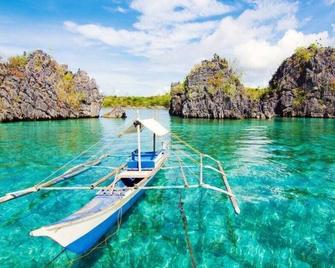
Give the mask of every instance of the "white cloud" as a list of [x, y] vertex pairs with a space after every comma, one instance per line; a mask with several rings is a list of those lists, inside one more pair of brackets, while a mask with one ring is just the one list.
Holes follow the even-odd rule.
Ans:
[[119, 13], [125, 14], [128, 13], [129, 10], [120, 6], [115, 7], [109, 6], [103, 6], [102, 8], [112, 13], [118, 12]]
[[[65, 22], [65, 27], [69, 30], [91, 40], [95, 40], [111, 46], [125, 49], [129, 53], [138, 56], [144, 56], [151, 65], [157, 70], [161, 70], [164, 65], [164, 72], [172, 72], [176, 75], [169, 76], [174, 80], [181, 79], [193, 65], [203, 59], [211, 57], [215, 53], [228, 58], [231, 62], [235, 62], [243, 76], [244, 82], [249, 85], [258, 86], [265, 86], [281, 61], [293, 53], [297, 46], [304, 46], [316, 41], [327, 45], [334, 42], [327, 32], [323, 32], [312, 34], [305, 34], [298, 31], [299, 22], [296, 16], [298, 6], [298, 2], [279, 1], [273, 0], [267, 1], [263, 0], [251, 1], [251, 8], [245, 10], [237, 17], [227, 16], [226, 13], [234, 9], [215, 0], [166, 0], [162, 1], [148, 0], [134, 0], [130, 7], [141, 13], [134, 25], [134, 30], [117, 30], [111, 27], [106, 27], [92, 24], [80, 25], [73, 22]], [[150, 80], [143, 83], [153, 91], [158, 90], [152, 86], [160, 85], [160, 89], [165, 88], [170, 81], [163, 79], [152, 84]], [[122, 88], [130, 88], [133, 83], [140, 89], [141, 85], [137, 82], [141, 77], [133, 73], [139, 79], [127, 78], [127, 85], [122, 81]], [[138, 67], [129, 66], [129, 70]], [[120, 79], [114, 78], [120, 82], [122, 76], [120, 73]], [[217, 15], [221, 15], [221, 18], [215, 17]]]
[[231, 7], [215, 0], [163, 0], [159, 1], [155, 0], [135, 0], [131, 3], [131, 7], [141, 13], [138, 22], [134, 23], [134, 27], [140, 30], [146, 30], [163, 28], [169, 25], [173, 25], [176, 23], [180, 23], [194, 20], [200, 18], [204, 18], [224, 14], [231, 11]]
[[325, 5], [331, 5], [335, 4], [335, 0], [325, 0], [323, 1], [327, 4]]
[[288, 16], [287, 16], [279, 20], [277, 24], [277, 28], [275, 28], [279, 31], [283, 31], [292, 29], [296, 29], [298, 26], [298, 21], [296, 17], [292, 15]]
[[19, 30], [9, 31], [7, 26], [0, 26], [0, 54], [5, 55], [20, 53], [24, 50], [41, 48], [52, 54], [60, 63], [68, 63], [74, 70], [79, 67], [95, 77], [103, 93], [108, 94], [149, 95], [166, 90], [172, 81], [181, 80], [194, 64], [217, 53], [226, 58], [243, 73], [243, 80], [248, 85], [266, 85], [281, 61], [293, 53], [297, 46], [307, 45], [317, 40], [326, 45], [335, 44], [333, 36], [329, 32], [303, 33], [299, 28], [304, 23], [304, 28], [308, 20], [299, 21], [297, 17], [298, 4], [294, 2], [269, 0], [249, 1], [249, 7], [238, 15], [229, 12], [235, 8], [214, 0], [146, 0], [134, 0], [129, 7], [140, 13], [132, 28], [117, 29], [109, 26], [90, 23], [86, 24], [70, 21], [64, 22], [65, 32], [60, 29], [54, 29], [49, 26], [35, 27], [28, 25]]
[[[87, 24], [79, 25], [71, 21], [64, 22], [65, 28], [72, 32], [80, 34], [88, 39], [100, 41], [111, 46], [116, 46], [126, 48], [132, 53], [139, 56], [144, 56], [157, 55], [176, 48], [181, 45], [188, 44], [201, 39], [213, 32], [219, 22], [212, 19], [212, 16], [222, 15], [232, 10], [230, 6], [225, 5], [215, 0], [166, 0], [162, 1], [150, 0], [136, 0], [131, 3], [131, 8], [141, 13], [137, 21], [134, 25], [135, 30], [125, 30], [127, 29], [117, 30], [112, 27], [107, 27], [95, 24]], [[195, 21], [200, 18], [205, 18], [203, 22]]]

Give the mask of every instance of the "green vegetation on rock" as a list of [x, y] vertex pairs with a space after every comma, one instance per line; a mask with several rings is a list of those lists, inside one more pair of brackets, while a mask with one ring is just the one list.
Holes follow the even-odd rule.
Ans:
[[171, 98], [169, 93], [166, 93], [166, 94], [154, 96], [147, 97], [137, 96], [108, 96], [104, 98], [103, 102], [103, 106], [106, 107], [113, 107], [117, 106], [126, 107], [153, 107], [158, 106], [165, 107], [169, 107], [170, 98]]
[[102, 101], [102, 97], [99, 93], [97, 86], [94, 80], [90, 78], [85, 71], [79, 70], [76, 72], [69, 71], [67, 65], [58, 64], [51, 56], [41, 50], [37, 50], [30, 53], [25, 52], [21, 55], [13, 56], [4, 61], [0, 62], [0, 111], [0, 121], [30, 120], [90, 117], [98, 117]]
[[258, 101], [262, 99], [264, 96], [270, 92], [271, 92], [271, 89], [267, 87], [265, 88], [253, 88], [247, 87], [249, 88], [244, 88], [244, 94], [250, 98], [250, 99], [254, 101]]
[[297, 108], [303, 105], [303, 104], [306, 99], [306, 95], [305, 91], [301, 88], [296, 88], [292, 90], [293, 94], [294, 94], [293, 105], [296, 109]]
[[80, 103], [85, 99], [85, 95], [81, 92], [75, 90], [74, 75], [70, 72], [65, 72], [62, 68], [58, 68], [57, 72], [61, 75], [56, 85], [56, 88], [58, 99], [66, 103], [71, 107], [77, 109], [80, 107]]
[[28, 62], [28, 57], [24, 54], [25, 55], [21, 55], [13, 56], [8, 58], [8, 63], [10, 67], [15, 68], [24, 68]]
[[304, 47], [298, 47], [295, 51], [295, 55], [300, 61], [307, 62], [311, 60], [317, 53], [318, 51], [321, 47], [317, 44], [313, 43], [308, 48]]
[[334, 94], [335, 92], [335, 79], [333, 79], [334, 80], [331, 80], [330, 85], [330, 89]]
[[38, 55], [35, 56], [34, 61], [34, 71], [36, 72], [40, 72], [42, 69], [43, 59], [42, 61], [42, 56], [38, 54]]
[[235, 96], [237, 92], [237, 85], [239, 85], [240, 84], [238, 76], [235, 74], [230, 75], [232, 76], [226, 77], [223, 71], [218, 71], [220, 72], [215, 73], [213, 77], [208, 80], [209, 85], [208, 90], [209, 93], [213, 95], [220, 90], [221, 90], [226, 94], [230, 96]]
[[182, 81], [184, 82], [180, 82], [172, 84], [171, 87], [170, 94], [172, 95], [176, 94], [180, 94], [184, 92], [186, 87], [185, 86], [186, 80]]

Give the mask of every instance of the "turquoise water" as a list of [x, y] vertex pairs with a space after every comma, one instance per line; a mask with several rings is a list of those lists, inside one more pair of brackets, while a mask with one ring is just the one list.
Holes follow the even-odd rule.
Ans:
[[[235, 215], [227, 198], [218, 193], [202, 189], [183, 191], [170, 190], [162, 191], [149, 191], [123, 219], [120, 230], [111, 230], [112, 236], [90, 255], [79, 258], [71, 253], [64, 253], [51, 262], [62, 249], [55, 243], [45, 238], [34, 238], [29, 236], [30, 231], [63, 218], [86, 203], [95, 194], [83, 191], [43, 191], [0, 205], [0, 267], [35, 267], [39, 266], [62, 267], [191, 267], [191, 258], [187, 247], [179, 205], [181, 197], [188, 223], [188, 233], [196, 265], [200, 267], [331, 267], [335, 265], [335, 120], [309, 119], [290, 119], [225, 121], [191, 120], [168, 117], [168, 111], [142, 110], [142, 117], [153, 116], [200, 150], [222, 160], [231, 185], [239, 201], [241, 212], [240, 216]], [[131, 120], [84, 119], [63, 121], [23, 122], [0, 124], [0, 195], [38, 182], [96, 142], [101, 141], [90, 153], [94, 153], [101, 149], [127, 152], [133, 148], [131, 136], [113, 144], [114, 135]], [[106, 170], [95, 168], [62, 185], [85, 185], [99, 178]], [[178, 180], [170, 170], [159, 172], [155, 185]], [[217, 183], [209, 172], [205, 177], [205, 181]], [[88, 158], [84, 155], [75, 160], [72, 165]], [[121, 160], [110, 160], [112, 166]], [[130, 110], [130, 117], [135, 116], [134, 112]], [[149, 141], [144, 133], [144, 142]]]

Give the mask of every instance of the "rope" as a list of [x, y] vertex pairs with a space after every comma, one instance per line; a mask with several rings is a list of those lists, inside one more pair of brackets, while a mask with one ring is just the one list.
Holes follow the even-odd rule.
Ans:
[[[179, 191], [179, 199], [178, 206], [180, 213], [182, 221], [182, 224], [184, 232], [187, 249], [189, 253], [191, 260], [192, 268], [194, 268], [196, 267], [196, 263], [191, 242], [189, 237], [188, 230], [188, 226], [187, 219], [184, 208], [182, 198], [182, 192], [180, 188]], [[176, 183], [177, 181], [177, 177], [176, 175], [175, 182]], [[180, 173], [183, 173], [182, 169], [181, 171], [180, 169]]]
[[[185, 152], [178, 149], [176, 149], [177, 152], [182, 154], [184, 156], [188, 158], [193, 162], [197, 164], [199, 164], [199, 161], [197, 160], [193, 157]], [[177, 154], [172, 154], [173, 156], [177, 156]]]
[[75, 160], [77, 159], [84, 154], [94, 147], [99, 143], [102, 141], [103, 137], [102, 138], [97, 141], [97, 142], [90, 146], [85, 150], [83, 151], [74, 158], [69, 161], [63, 165], [46, 177], [41, 181], [40, 182], [35, 185], [37, 185], [42, 183], [53, 176], [54, 175], [59, 171], [66, 167], [67, 166]]
[[179, 190], [179, 201], [178, 206], [181, 216], [183, 229], [184, 231], [185, 239], [187, 247], [191, 260], [192, 268], [194, 268], [196, 267], [196, 263], [191, 242], [189, 237], [188, 230], [188, 224], [187, 219], [184, 208], [182, 198], [182, 193], [180, 189]]
[[63, 248], [54, 258], [45, 265], [45, 268], [49, 267], [53, 262], [65, 252], [65, 248]]
[[171, 135], [181, 142], [182, 143], [193, 151], [200, 155], [202, 154], [201, 152], [185, 141], [181, 139], [178, 135], [172, 132], [171, 131]]
[[[182, 196], [181, 188], [185, 188], [185, 186], [174, 185], [176, 186], [156, 186], [138, 187], [145, 189], [179, 189], [179, 199], [178, 208], [179, 208], [187, 247], [191, 260], [192, 267], [194, 268], [197, 266], [191, 242], [189, 235], [189, 230], [188, 223], [183, 203]], [[122, 207], [118, 210], [117, 227], [116, 231], [111, 234], [107, 236], [86, 253], [78, 257], [73, 259], [68, 262], [69, 266], [78, 261], [88, 256], [92, 253], [97, 249], [104, 247], [101, 245], [107, 245], [107, 241], [114, 235], [118, 232], [121, 226], [122, 222]], [[102, 141], [103, 137], [99, 141], [89, 147], [74, 158], [70, 161], [66, 163], [47, 177], [40, 182], [41, 183], [46, 180], [52, 176], [60, 170], [90, 150]], [[189, 148], [194, 152], [200, 155], [204, 155], [200, 151], [196, 149], [191, 145], [181, 139], [177, 134], [171, 133], [172, 135], [184, 145]], [[184, 157], [190, 158], [193, 162], [200, 163], [189, 154], [184, 151], [177, 149], [177, 152], [182, 153]], [[64, 249], [48, 263], [46, 267], [56, 260], [65, 250]], [[61, 188], [64, 190], [66, 187], [49, 187], [45, 190], [57, 190]], [[77, 187], [67, 187], [69, 189], [88, 189], [84, 186], [79, 186]], [[181, 167], [185, 162], [178, 157], [178, 161]], [[199, 185], [189, 185], [190, 188], [195, 188], [199, 187]], [[185, 175], [183, 170], [181, 170], [183, 179], [186, 179]], [[196, 175], [190, 168], [186, 166], [192, 174]], [[98, 152], [90, 157], [91, 159], [98, 154]], [[213, 160], [219, 162], [211, 157], [208, 157]], [[219, 189], [223, 192], [227, 192], [226, 191]], [[103, 148], [98, 151], [105, 150]], [[183, 182], [188, 184], [186, 180]]]

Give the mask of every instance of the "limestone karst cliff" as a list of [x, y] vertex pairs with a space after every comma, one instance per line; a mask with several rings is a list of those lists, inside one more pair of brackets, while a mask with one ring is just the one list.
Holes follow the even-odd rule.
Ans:
[[252, 89], [243, 86], [235, 72], [229, 66], [227, 61], [215, 55], [211, 61], [205, 60], [195, 66], [182, 82], [174, 83], [171, 86], [170, 114], [185, 117], [208, 118], [271, 118], [275, 116], [296, 117], [319, 117], [324, 118], [335, 117], [335, 49], [328, 47], [326, 48], [313, 45], [307, 48], [298, 48], [295, 53], [281, 64], [271, 79], [267, 88]]
[[75, 73], [71, 72], [66, 65], [60, 65], [47, 54], [40, 50], [38, 50], [26, 55], [10, 57], [8, 62], [0, 63], [0, 121], [27, 120], [50, 119], [58, 119], [88, 117], [98, 117], [101, 106], [102, 97], [99, 93], [97, 86], [94, 80], [90, 78], [86, 72], [79, 70]]

